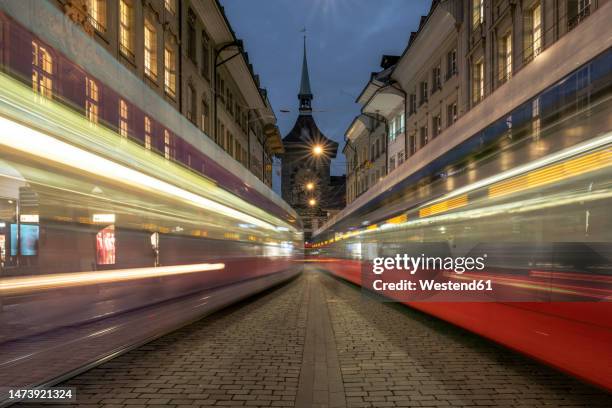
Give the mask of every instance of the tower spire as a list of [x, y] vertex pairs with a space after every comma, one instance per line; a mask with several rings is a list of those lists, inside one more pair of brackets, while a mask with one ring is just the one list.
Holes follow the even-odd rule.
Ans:
[[[306, 36], [304, 33], [303, 57], [303, 61], [301, 79], [300, 88], [298, 98], [300, 102], [300, 112], [311, 112], [311, 101], [313, 97], [310, 85], [309, 75], [307, 62], [306, 45]], [[305, 28], [303, 31], [305, 32]]]

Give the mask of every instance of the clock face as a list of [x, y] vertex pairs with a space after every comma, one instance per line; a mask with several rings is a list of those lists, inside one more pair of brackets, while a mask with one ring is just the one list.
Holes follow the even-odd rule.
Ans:
[[309, 168], [303, 167], [298, 167], [293, 176], [292, 194], [293, 202], [292, 204], [296, 206], [308, 206], [311, 199], [319, 203], [321, 198], [321, 183], [317, 173]]

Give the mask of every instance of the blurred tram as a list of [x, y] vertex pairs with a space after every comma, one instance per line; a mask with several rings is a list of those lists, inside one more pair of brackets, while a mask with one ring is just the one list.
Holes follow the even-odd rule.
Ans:
[[[143, 133], [122, 134], [120, 119], [107, 113], [117, 111], [120, 103], [129, 103], [107, 85], [101, 83], [5, 15], [0, 14], [0, 42], [5, 71], [0, 74], [0, 406], [8, 388], [22, 388], [54, 383], [238, 300], [292, 278], [301, 271], [303, 248], [301, 225], [294, 211], [262, 184], [254, 186], [228, 170], [151, 117]], [[114, 109], [100, 109], [97, 123], [84, 115], [70, 90], [77, 86], [95, 88]], [[147, 123], [146, 114], [130, 103], [130, 113], [140, 122]], [[53, 83], [40, 77], [53, 74]]]
[[[372, 260], [377, 257], [393, 257], [398, 254], [450, 257], [487, 256], [485, 271], [457, 274], [442, 270], [419, 271], [422, 277], [458, 282], [474, 279], [490, 279], [497, 290], [494, 295], [472, 296], [468, 294], [421, 293], [409, 295], [388, 291], [379, 293], [489, 338], [606, 389], [612, 390], [612, 191], [612, 50], [608, 49], [588, 63], [420, 169], [411, 169], [408, 176], [393, 186], [382, 189], [366, 203], [354, 208], [319, 231], [309, 249], [309, 260], [338, 276], [371, 289]], [[392, 270], [383, 272], [392, 281], [405, 276], [405, 271]]]

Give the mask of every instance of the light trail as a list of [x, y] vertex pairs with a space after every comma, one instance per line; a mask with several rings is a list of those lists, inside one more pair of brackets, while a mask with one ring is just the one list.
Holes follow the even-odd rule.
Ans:
[[58, 163], [90, 174], [126, 184], [139, 189], [147, 191], [151, 190], [181, 199], [197, 207], [218, 213], [242, 222], [247, 222], [269, 230], [276, 230], [275, 226], [252, 216], [170, 184], [99, 156], [63, 142], [36, 130], [4, 118], [0, 116], [0, 144], [30, 155], [36, 156], [47, 161]]
[[0, 279], [0, 296], [23, 294], [46, 290], [56, 289], [105, 283], [112, 283], [121, 282], [139, 279], [162, 277], [209, 271], [221, 270], [225, 268], [225, 263], [203, 263], [197, 264], [154, 267], [120, 269], [104, 271], [92, 271], [21, 277], [13, 277]]

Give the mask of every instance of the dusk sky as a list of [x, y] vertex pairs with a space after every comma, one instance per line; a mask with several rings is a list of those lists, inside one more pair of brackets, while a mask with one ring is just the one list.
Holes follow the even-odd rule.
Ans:
[[[302, 63], [302, 29], [306, 26], [308, 61], [312, 88], [314, 96], [313, 106], [315, 118], [323, 133], [340, 144], [339, 151], [343, 146], [343, 133], [359, 110], [359, 105], [354, 102], [365, 85], [371, 72], [380, 70], [379, 64], [382, 54], [401, 54], [405, 47], [411, 31], [416, 31], [420, 17], [428, 12], [432, 0], [385, 0], [381, 1], [363, 0], [221, 0], [236, 35], [244, 40], [246, 49], [263, 86], [267, 89], [283, 136], [291, 129], [297, 116], [298, 101], [297, 97]], [[332, 174], [345, 174], [345, 158], [340, 154], [332, 166]], [[281, 113], [280, 109], [289, 109], [292, 113]]]

